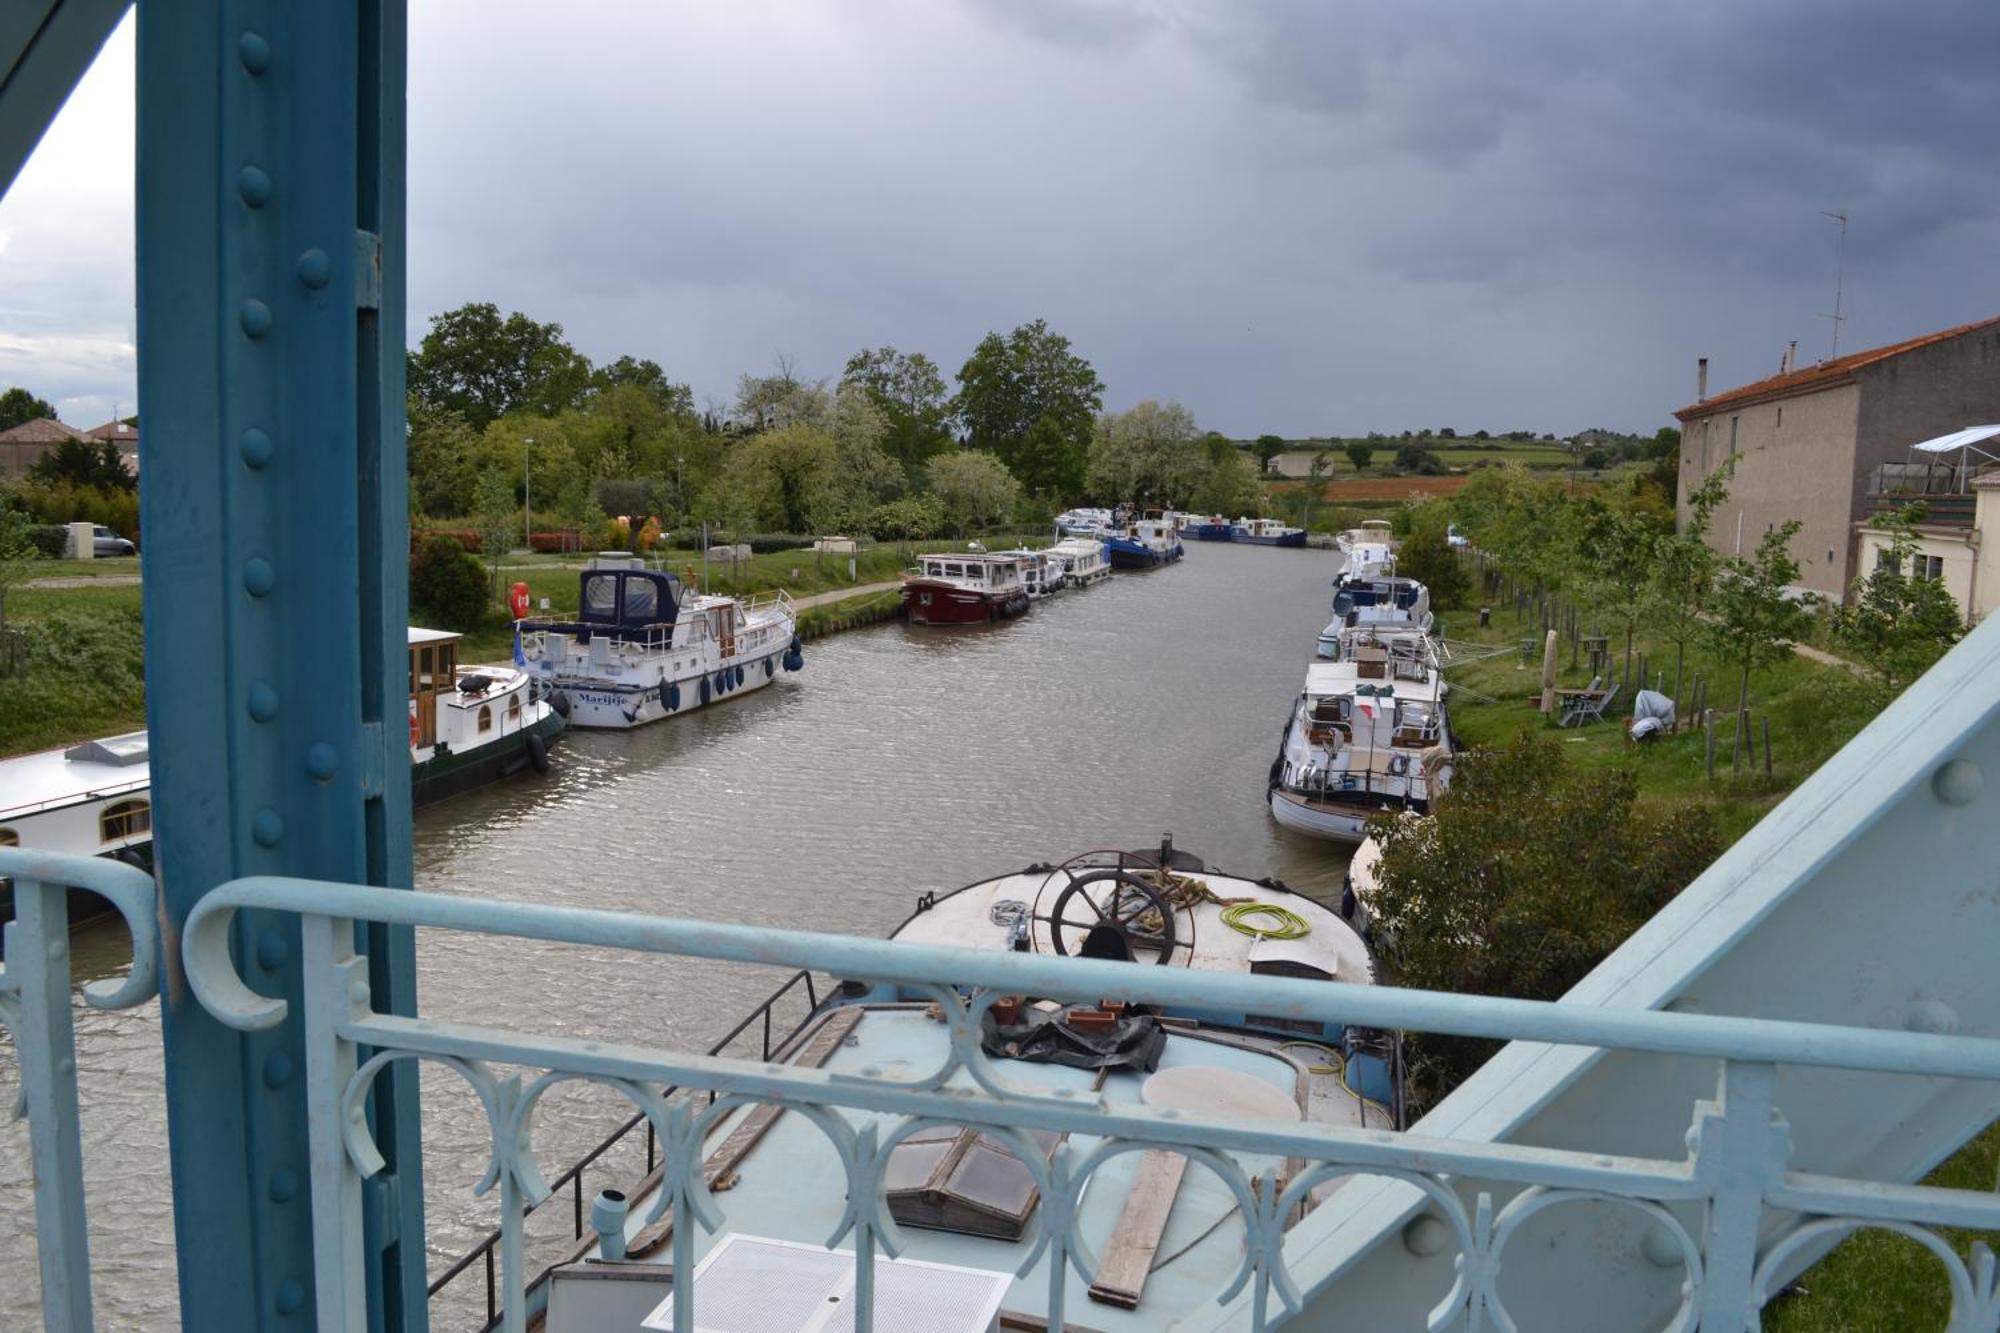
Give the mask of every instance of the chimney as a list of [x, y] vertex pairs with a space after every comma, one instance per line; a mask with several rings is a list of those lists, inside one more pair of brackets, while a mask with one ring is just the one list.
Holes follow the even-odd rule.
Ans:
[[1696, 403], [1705, 401], [1707, 394], [1708, 366], [1708, 357], [1698, 358]]
[[1797, 347], [1797, 340], [1790, 340], [1786, 358], [1786, 370], [1788, 374], [1797, 369], [1796, 351]]

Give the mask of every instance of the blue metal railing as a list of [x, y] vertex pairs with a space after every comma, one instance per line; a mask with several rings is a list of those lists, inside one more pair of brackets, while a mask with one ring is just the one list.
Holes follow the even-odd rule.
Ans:
[[22, 1082], [14, 1114], [30, 1120], [44, 1325], [52, 1333], [93, 1327], [73, 1021], [69, 941], [69, 892], [87, 890], [108, 900], [122, 915], [133, 940], [132, 966], [124, 980], [88, 982], [83, 995], [92, 1007], [123, 1010], [145, 1002], [156, 993], [157, 934], [152, 878], [134, 868], [109, 859], [57, 856], [14, 848], [0, 848], [0, 879], [12, 879], [16, 918], [5, 926], [5, 964], [0, 966], [0, 1024], [13, 1036]]
[[[283, 1021], [287, 1005], [246, 988], [228, 956], [229, 921], [239, 907], [298, 914], [306, 943], [303, 1018], [311, 1063], [314, 1132], [315, 1241], [322, 1271], [343, 1272], [359, 1241], [359, 1221], [341, 1208], [379, 1161], [357, 1109], [377, 1072], [398, 1059], [434, 1060], [458, 1071], [486, 1106], [494, 1156], [481, 1188], [501, 1188], [501, 1324], [524, 1328], [528, 1271], [521, 1252], [525, 1212], [552, 1192], [526, 1148], [537, 1102], [551, 1086], [581, 1078], [627, 1095], [663, 1144], [662, 1178], [647, 1222], [691, 1216], [712, 1232], [724, 1223], [700, 1176], [709, 1132], [745, 1104], [774, 1101], [806, 1111], [839, 1152], [849, 1210], [831, 1243], [852, 1243], [862, 1326], [866, 1326], [873, 1256], [898, 1252], [900, 1235], [882, 1203], [882, 1170], [894, 1143], [927, 1122], [967, 1124], [1020, 1147], [1042, 1197], [1042, 1235], [1021, 1272], [1049, 1259], [1048, 1325], [1061, 1328], [1069, 1270], [1091, 1277], [1096, 1259], [1074, 1225], [1083, 1184], [1110, 1157], [1151, 1146], [1182, 1153], [1210, 1168], [1235, 1195], [1247, 1229], [1240, 1270], [1218, 1299], [1248, 1294], [1252, 1325], [1263, 1329], [1303, 1309], [1319, 1274], [1293, 1270], [1285, 1226], [1319, 1187], [1350, 1175], [1388, 1176], [1422, 1192], [1436, 1243], [1457, 1246], [1457, 1280], [1431, 1313], [1432, 1327], [1513, 1327], [1497, 1282], [1506, 1246], [1533, 1217], [1586, 1200], [1628, 1209], [1649, 1225], [1648, 1258], [1683, 1270], [1672, 1328], [1745, 1328], [1794, 1255], [1832, 1230], [1877, 1226], [1927, 1235], [1938, 1225], [2000, 1229], [2000, 1200], [1991, 1195], [1788, 1173], [1789, 1139], [1772, 1094], [1780, 1065], [2000, 1083], [2000, 1040], [1490, 998], [924, 946], [276, 878], [252, 878], [216, 888], [189, 918], [183, 944], [188, 979], [206, 1009], [245, 1031]], [[1670, 1160], [1307, 1124], [1211, 1119], [1126, 1104], [1046, 1097], [1013, 1086], [979, 1048], [980, 1017], [1001, 993], [1088, 1001], [1112, 993], [1143, 1003], [1707, 1059], [1720, 1064], [1716, 1098], [1690, 1106], [1687, 1156]], [[354, 920], [823, 971], [917, 991], [938, 1005], [950, 1046], [934, 1071], [906, 1081], [378, 1014], [366, 1001], [365, 968], [351, 954]], [[1984, 1252], [1969, 1265], [1938, 1243], [1966, 1327], [1991, 1327], [1992, 1285]], [[903, 1127], [877, 1141], [831, 1110], [899, 1115]], [[1098, 1142], [1041, 1159], [1024, 1136], [1040, 1129]], [[1292, 1179], [1246, 1173], [1232, 1153], [1301, 1160]], [[692, 1272], [696, 1226], [672, 1227], [672, 1272]], [[321, 1284], [321, 1326], [347, 1327], [340, 1284]], [[487, 1061], [545, 1071], [524, 1086], [487, 1073]], [[676, 1326], [693, 1327], [692, 1283], [675, 1287]], [[668, 1101], [665, 1088], [708, 1091], [714, 1098]], [[963, 1074], [978, 1090], [945, 1085]]]

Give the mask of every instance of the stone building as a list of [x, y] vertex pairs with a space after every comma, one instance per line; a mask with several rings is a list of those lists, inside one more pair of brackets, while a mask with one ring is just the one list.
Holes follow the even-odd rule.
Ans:
[[1681, 423], [1680, 519], [1686, 521], [1686, 497], [1705, 476], [1734, 457], [1729, 497], [1715, 517], [1710, 543], [1723, 554], [1749, 553], [1766, 531], [1794, 517], [1803, 523], [1792, 544], [1802, 589], [1839, 598], [1860, 571], [1861, 532], [1870, 513], [1889, 502], [1902, 480], [1894, 465], [1906, 464], [1911, 444], [1971, 425], [2000, 420], [2000, 317], [1794, 369], [1711, 397], [1705, 394], [1706, 364], [1703, 360], [1697, 402], [1674, 413]]

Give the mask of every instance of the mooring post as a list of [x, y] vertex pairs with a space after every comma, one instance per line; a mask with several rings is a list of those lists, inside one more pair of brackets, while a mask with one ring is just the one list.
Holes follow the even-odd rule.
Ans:
[[1703, 724], [1705, 732], [1705, 769], [1708, 780], [1712, 781], [1714, 776], [1715, 740], [1715, 724], [1713, 712], [1704, 712], [1703, 717]]

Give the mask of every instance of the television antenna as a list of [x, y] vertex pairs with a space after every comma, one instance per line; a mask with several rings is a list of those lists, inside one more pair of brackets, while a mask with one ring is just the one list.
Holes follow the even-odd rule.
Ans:
[[1839, 225], [1835, 299], [1832, 313], [1821, 313], [1819, 317], [1827, 319], [1832, 322], [1832, 336], [1829, 360], [1837, 358], [1840, 328], [1846, 317], [1843, 312], [1844, 262], [1845, 239], [1849, 220], [1846, 213], [1820, 210], [1821, 215], [1836, 221]]

